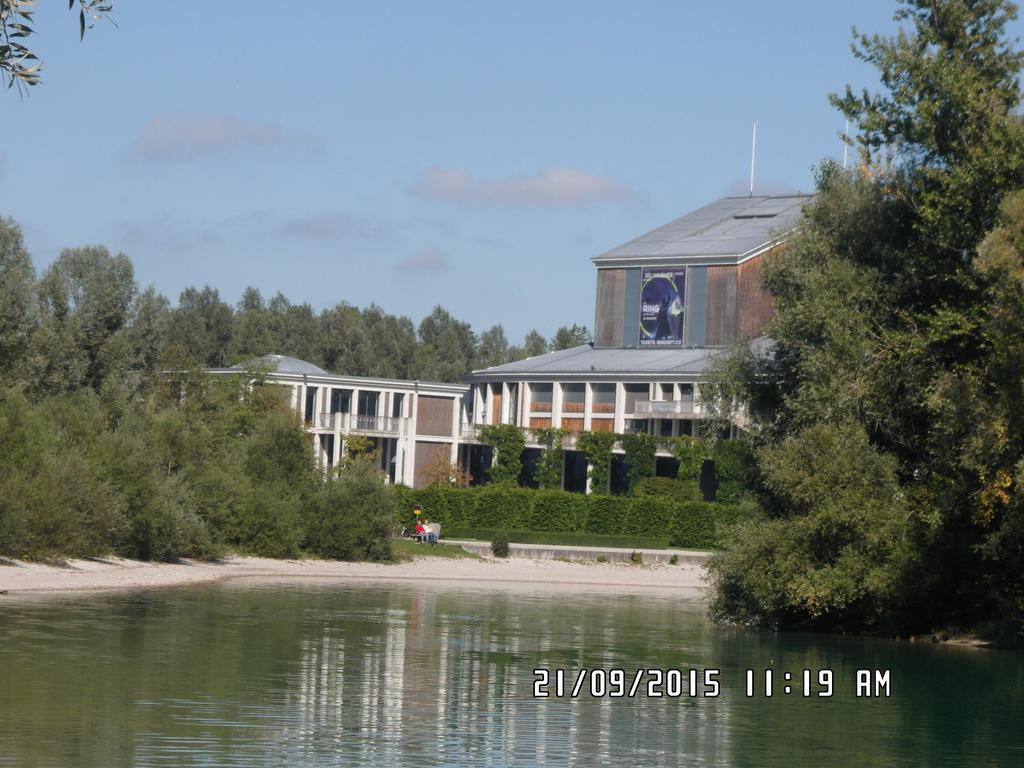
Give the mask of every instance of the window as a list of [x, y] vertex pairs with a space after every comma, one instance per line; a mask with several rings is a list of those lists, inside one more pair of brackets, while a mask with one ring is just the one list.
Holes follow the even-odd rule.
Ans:
[[368, 416], [376, 416], [378, 412], [378, 408], [380, 393], [373, 391], [360, 391], [358, 401], [358, 414]]
[[531, 396], [531, 411], [536, 412], [550, 412], [552, 408], [552, 403], [553, 385], [550, 383], [535, 383], [529, 385]]
[[404, 393], [393, 393], [392, 398], [392, 417], [398, 418], [403, 415], [404, 399]]
[[340, 389], [332, 388], [330, 399], [330, 413], [349, 413], [351, 409], [352, 390], [346, 389]]

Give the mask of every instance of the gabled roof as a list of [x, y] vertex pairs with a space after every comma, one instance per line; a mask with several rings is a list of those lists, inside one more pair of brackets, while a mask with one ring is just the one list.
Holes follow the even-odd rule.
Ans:
[[241, 371], [251, 367], [269, 368], [274, 372], [281, 373], [318, 375], [329, 375], [327, 371], [311, 363], [293, 357], [269, 354], [249, 361], [245, 363], [240, 363], [230, 367], [230, 370], [236, 370]]
[[811, 200], [811, 195], [728, 197], [720, 199], [594, 258], [594, 263], [600, 267], [642, 263], [655, 264], [661, 261], [692, 261], [709, 260], [715, 263], [736, 263], [765, 249], [795, 229], [804, 205]]

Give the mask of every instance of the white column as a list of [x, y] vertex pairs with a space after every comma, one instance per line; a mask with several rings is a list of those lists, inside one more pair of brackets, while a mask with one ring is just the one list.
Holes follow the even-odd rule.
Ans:
[[451, 421], [452, 427], [452, 441], [450, 449], [450, 455], [449, 464], [457, 463], [458, 457], [458, 448], [460, 437], [459, 398], [453, 397], [451, 400], [451, 407], [452, 417]]
[[[584, 431], [590, 431], [592, 427], [592, 419], [593, 397], [592, 384], [588, 382], [585, 385], [584, 398], [584, 422], [583, 427]], [[588, 481], [588, 489], [589, 487], [589, 479]]]
[[520, 400], [521, 400], [522, 418], [520, 421], [520, 427], [529, 428], [530, 424], [530, 415], [532, 404], [532, 393], [530, 384], [523, 382], [520, 385], [521, 389]]
[[558, 382], [554, 382], [552, 386], [552, 397], [551, 426], [558, 429], [561, 425], [562, 392], [561, 389], [562, 385]]
[[339, 413], [333, 415], [334, 451], [333, 463], [336, 467], [341, 457], [342, 439], [342, 420], [346, 415]]
[[625, 385], [621, 382], [616, 383], [614, 424], [613, 428], [614, 432], [620, 434], [624, 432], [624, 423], [625, 419], [624, 415], [625, 407]]
[[510, 422], [510, 392], [507, 382], [502, 382], [501, 386], [502, 396], [502, 404], [500, 416], [500, 423], [504, 424]]

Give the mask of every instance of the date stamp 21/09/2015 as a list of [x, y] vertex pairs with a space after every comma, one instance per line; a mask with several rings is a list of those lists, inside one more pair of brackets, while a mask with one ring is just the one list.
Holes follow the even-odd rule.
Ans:
[[858, 698], [888, 698], [891, 694], [890, 672], [886, 669], [859, 669], [839, 680], [831, 669], [786, 671], [770, 668], [745, 670], [735, 681], [723, 680], [720, 669], [644, 668], [629, 671], [618, 668], [581, 668], [577, 670], [537, 668], [533, 670], [534, 678], [533, 697], [538, 698], [700, 698], [718, 698], [723, 693], [723, 683], [734, 683], [748, 697], [810, 697], [828, 699], [839, 693], [849, 693]]

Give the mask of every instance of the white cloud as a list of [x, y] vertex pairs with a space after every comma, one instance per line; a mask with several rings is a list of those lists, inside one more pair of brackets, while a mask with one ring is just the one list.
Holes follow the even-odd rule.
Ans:
[[132, 161], [154, 163], [179, 163], [190, 162], [203, 157], [227, 154], [242, 148], [253, 148], [261, 150], [286, 150], [321, 155], [325, 149], [322, 139], [311, 134], [287, 132], [277, 125], [250, 121], [234, 116], [164, 116], [151, 118], [127, 148], [126, 155]]
[[432, 167], [407, 191], [414, 196], [446, 202], [554, 206], [570, 206], [596, 202], [625, 201], [638, 198], [636, 192], [628, 186], [610, 177], [591, 174], [581, 170], [562, 168], [546, 168], [534, 175], [493, 180], [477, 180], [465, 170]]
[[432, 272], [437, 273], [451, 271], [451, 266], [447, 253], [433, 246], [427, 246], [420, 249], [414, 254], [404, 259], [395, 266], [399, 271], [423, 272]]
[[385, 230], [361, 216], [342, 213], [334, 213], [291, 218], [282, 225], [281, 232], [285, 234], [305, 238], [324, 240], [353, 239], [375, 239], [384, 236]]

